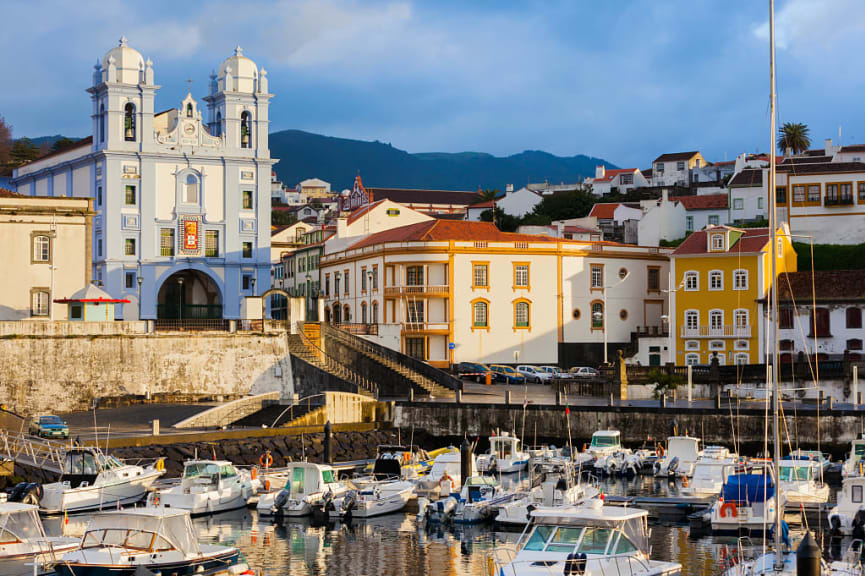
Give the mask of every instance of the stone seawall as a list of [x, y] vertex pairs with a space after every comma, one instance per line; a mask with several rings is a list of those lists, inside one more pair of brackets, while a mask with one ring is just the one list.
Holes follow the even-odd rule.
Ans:
[[286, 337], [284, 333], [265, 334], [253, 333], [161, 333], [141, 335], [33, 336], [7, 336], [0, 338], [0, 403], [6, 404], [10, 410], [26, 415], [87, 409], [96, 398], [167, 393], [186, 393], [198, 395], [237, 395], [279, 391], [285, 396], [292, 393]]

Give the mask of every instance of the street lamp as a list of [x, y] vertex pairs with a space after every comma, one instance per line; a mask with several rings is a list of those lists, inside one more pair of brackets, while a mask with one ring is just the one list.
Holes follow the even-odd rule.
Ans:
[[311, 275], [307, 273], [305, 276], [306, 284], [305, 295], [307, 312], [311, 309]]
[[250, 281], [251, 283], [252, 295], [254, 298], [256, 294], [255, 291], [255, 287], [256, 281], [255, 277], [252, 277]]
[[141, 268], [139, 264], [137, 276], [138, 292], [138, 320], [141, 320], [142, 305], [141, 300], [141, 295], [143, 279], [141, 273]]
[[619, 280], [613, 284], [604, 286], [602, 291], [603, 307], [603, 312], [600, 314], [594, 313], [593, 317], [597, 319], [602, 319], [603, 323], [604, 345], [603, 349], [604, 355], [604, 364], [608, 364], [608, 340], [607, 307], [607, 290], [611, 289], [623, 283], [629, 276], [630, 271], [624, 271], [624, 274], [620, 274]]
[[179, 290], [179, 320], [182, 320], [182, 314], [183, 292], [183, 288], [184, 280], [181, 276], [178, 280]]
[[372, 293], [373, 289], [373, 278], [374, 274], [372, 270], [367, 271], [368, 279], [369, 289], [369, 293]]
[[[668, 295], [668, 314], [661, 316], [661, 320], [667, 322], [668, 326], [668, 337], [669, 341], [668, 345], [670, 360], [675, 366], [676, 362], [676, 358], [672, 355], [674, 349], [673, 345], [674, 339], [672, 323], [673, 318], [672, 301], [672, 294], [680, 290], [684, 287], [685, 281], [684, 278], [681, 283], [675, 288], [671, 288], [661, 291]], [[672, 286], [672, 274], [671, 271], [668, 275], [668, 286]]]

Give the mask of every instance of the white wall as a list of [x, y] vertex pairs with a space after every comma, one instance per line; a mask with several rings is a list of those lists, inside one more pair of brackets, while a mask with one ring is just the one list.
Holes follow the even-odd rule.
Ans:
[[543, 201], [541, 196], [523, 187], [516, 191], [505, 194], [503, 197], [496, 200], [496, 206], [507, 214], [517, 217], [522, 217], [532, 211], [536, 205]]
[[638, 225], [638, 241], [641, 246], [660, 246], [660, 240], [676, 240], [684, 237], [686, 233], [686, 217], [687, 213], [683, 205], [678, 202], [672, 202], [663, 197], [660, 202], [654, 201], [647, 201], [648, 207]]

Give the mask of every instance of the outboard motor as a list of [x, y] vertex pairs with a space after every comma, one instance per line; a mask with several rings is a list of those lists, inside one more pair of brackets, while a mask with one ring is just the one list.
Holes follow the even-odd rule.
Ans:
[[357, 494], [355, 490], [350, 490], [345, 496], [342, 501], [343, 517], [343, 521], [347, 524], [351, 523], [353, 515], [353, 511], [356, 507], [356, 500]]
[[13, 502], [21, 502], [28, 484], [27, 482], [20, 482], [13, 487], [8, 496], [8, 501]]
[[854, 517], [852, 524], [852, 536], [854, 540], [861, 540], [865, 539], [865, 511], [859, 510]]
[[838, 537], [842, 537], [841, 524], [841, 520], [838, 514], [830, 517], [831, 534], [833, 538]]
[[276, 496], [274, 500], [274, 511], [277, 516], [283, 514], [283, 508], [289, 499], [289, 492], [283, 489]]
[[16, 501], [25, 504], [38, 505], [43, 493], [43, 487], [38, 483], [25, 483], [23, 482], [16, 485], [13, 490], [8, 499], [14, 502]]
[[675, 476], [675, 473], [678, 468], [679, 462], [679, 460], [678, 456], [672, 458], [668, 466], [668, 472], [671, 476]]

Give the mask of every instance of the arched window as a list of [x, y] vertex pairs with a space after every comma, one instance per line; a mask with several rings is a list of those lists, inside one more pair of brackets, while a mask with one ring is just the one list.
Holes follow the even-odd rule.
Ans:
[[188, 118], [192, 118], [193, 116], [193, 107], [191, 103], [187, 103], [186, 110], [186, 117]]
[[489, 325], [488, 318], [488, 302], [484, 300], [474, 301], [472, 305], [472, 328], [488, 329]]
[[749, 355], [746, 353], [737, 353], [734, 358], [735, 365], [745, 365], [749, 364]]
[[217, 111], [216, 120], [214, 131], [214, 136], [221, 136], [222, 132], [222, 116], [221, 111]]
[[723, 290], [723, 272], [717, 270], [709, 272], [709, 290], [717, 291], [718, 290]]
[[699, 364], [699, 354], [695, 353], [690, 353], [685, 355], [685, 364], [690, 366], [694, 366]]
[[591, 321], [591, 325], [592, 329], [604, 329], [604, 308], [603, 303], [599, 301], [595, 301], [591, 306], [592, 316]]
[[852, 350], [861, 351], [863, 348], [863, 344], [862, 339], [848, 339], [846, 342], [846, 350]]
[[196, 204], [199, 202], [199, 181], [197, 176], [193, 174], [188, 174], [185, 179], [183, 194], [183, 203]]
[[252, 136], [252, 131], [251, 114], [247, 111], [241, 112], [241, 148], [251, 148]]
[[100, 103], [100, 109], [98, 118], [99, 138], [100, 142], [105, 142], [105, 111], [104, 104]]
[[345, 304], [343, 312], [343, 317], [342, 321], [345, 323], [350, 323], [351, 321], [351, 311], [349, 305]]
[[709, 314], [709, 323], [711, 331], [716, 331], [723, 330], [724, 317], [723, 311], [719, 310], [712, 310]]
[[379, 302], [375, 301], [372, 304], [370, 322], [374, 324], [378, 324], [378, 303]]
[[521, 300], [514, 303], [514, 328], [519, 329], [530, 329], [530, 303], [525, 300]]
[[131, 103], [127, 103], [125, 107], [124, 120], [124, 137], [125, 141], [136, 141], [136, 129], [135, 106]]
[[362, 302], [361, 305], [361, 323], [363, 324], [367, 324], [367, 306], [366, 302]]
[[337, 324], [341, 323], [341, 310], [339, 304], [334, 304], [333, 311], [333, 324]]
[[685, 290], [690, 291], [695, 291], [699, 289], [698, 273], [694, 271], [689, 271], [691, 272], [686, 272], [684, 276]]
[[734, 282], [733, 286], [734, 290], [748, 290], [748, 271], [744, 269], [736, 269], [733, 274]]
[[694, 331], [698, 330], [699, 326], [699, 311], [694, 310], [690, 310], [685, 312], [684, 319], [685, 317], [685, 326], [686, 330], [690, 331]]
[[734, 311], [734, 324], [736, 328], [737, 332], [741, 331], [749, 326], [749, 313], [747, 309], [738, 309]]
[[32, 259], [34, 263], [48, 263], [50, 260], [50, 237], [43, 235], [33, 236], [33, 257]]

